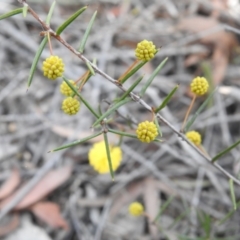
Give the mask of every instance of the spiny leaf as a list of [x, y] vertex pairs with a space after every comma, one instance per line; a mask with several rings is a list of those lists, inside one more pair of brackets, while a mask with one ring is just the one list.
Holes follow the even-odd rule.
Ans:
[[123, 136], [129, 137], [137, 139], [137, 136], [136, 135], [125, 132], [119, 131], [114, 129], [110, 129], [109, 127], [108, 131], [118, 135]]
[[108, 140], [107, 133], [104, 132], [104, 134], [103, 132], [104, 138], [106, 150], [108, 162], [109, 167], [112, 180], [113, 182], [114, 180], [114, 172], [112, 166], [111, 156], [110, 151]]
[[233, 205], [233, 209], [236, 210], [237, 208], [236, 200], [234, 188], [234, 184], [232, 179], [229, 179], [229, 183], [231, 196], [232, 201]]
[[40, 45], [39, 46], [39, 47], [33, 60], [33, 61], [30, 71], [28, 79], [28, 83], [27, 84], [29, 88], [32, 82], [34, 73], [35, 73], [36, 67], [37, 65], [43, 50], [48, 40], [47, 36], [45, 36]]
[[126, 92], [117, 100], [119, 102], [123, 100], [128, 96], [130, 92], [132, 92], [135, 87], [140, 83], [144, 76], [142, 76], [138, 78]]
[[[219, 225], [223, 224], [223, 223], [231, 217], [236, 211], [233, 209], [231, 211], [227, 213], [225, 217], [219, 222]], [[236, 205], [236, 209], [238, 209], [240, 206], [240, 200]]]
[[103, 115], [98, 118], [96, 122], [92, 125], [92, 127], [96, 127], [96, 125], [98, 125], [103, 119], [107, 117], [113, 112], [121, 106], [131, 101], [131, 99], [129, 98], [127, 98], [123, 100], [122, 101], [117, 103], [107, 110]]
[[212, 98], [216, 92], [218, 88], [215, 88], [215, 90], [211, 92], [211, 93], [201, 105], [192, 117], [187, 123], [184, 129], [184, 132], [187, 132], [190, 128], [198, 116], [208, 104], [209, 102]]
[[157, 113], [158, 112], [165, 107], [172, 97], [178, 88], [179, 86], [178, 84], [165, 98], [161, 104], [154, 112]]
[[51, 6], [47, 16], [46, 23], [48, 25], [50, 25], [50, 22], [53, 12], [56, 2], [57, 1], [53, 1], [53, 2]]
[[63, 79], [71, 89], [79, 98], [85, 105], [93, 115], [97, 118], [99, 118], [99, 116], [95, 111], [89, 104], [80, 94], [74, 86], [64, 77], [63, 78]]
[[11, 17], [11, 16], [22, 13], [23, 12], [23, 8], [17, 8], [19, 9], [15, 9], [7, 13], [0, 16], [0, 20]]
[[143, 66], [149, 61], [143, 61], [141, 62], [130, 71], [119, 81], [123, 84], [127, 79], [128, 79], [135, 73]]
[[88, 68], [91, 73], [91, 75], [95, 75], [95, 72], [90, 63], [87, 61], [86, 64]]
[[71, 16], [61, 25], [60, 25], [56, 31], [56, 34], [59, 35], [65, 30], [68, 25], [69, 25], [80, 15], [87, 9], [87, 6], [84, 7], [80, 9]]
[[48, 152], [53, 152], [61, 150], [67, 148], [83, 143], [87, 141], [100, 135], [101, 134], [103, 133], [101, 132], [97, 132], [99, 133], [96, 133], [80, 140], [78, 140], [68, 144], [62, 146], [54, 149]]
[[213, 157], [211, 161], [214, 162], [220, 158], [222, 156], [227, 153], [238, 145], [240, 144], [240, 140], [238, 141], [232, 145], [221, 152], [214, 157]]
[[143, 96], [145, 93], [147, 89], [151, 84], [153, 80], [159, 72], [163, 67], [167, 61], [168, 59], [169, 58], [165, 58], [154, 71], [149, 78], [146, 83], [142, 88], [140, 92], [140, 96]]
[[156, 223], [159, 219], [161, 215], [170, 204], [173, 200], [174, 198], [172, 195], [164, 204], [160, 209], [157, 215], [153, 221], [153, 223]]
[[78, 50], [79, 50], [79, 52], [83, 53], [85, 46], [87, 40], [89, 35], [95, 19], [97, 14], [97, 11], [95, 11], [91, 19], [85, 32], [82, 40], [80, 44], [80, 46]]
[[23, 10], [22, 8], [23, 17], [25, 18], [27, 15], [28, 9], [28, 5], [24, 5]]
[[154, 118], [154, 122], [157, 127], [159, 135], [161, 136], [159, 137], [162, 137], [162, 133], [158, 120], [156, 116]]

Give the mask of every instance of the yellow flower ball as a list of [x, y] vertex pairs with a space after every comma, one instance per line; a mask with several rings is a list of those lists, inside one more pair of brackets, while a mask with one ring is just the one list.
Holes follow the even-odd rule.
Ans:
[[80, 102], [76, 99], [71, 97], [67, 97], [62, 103], [62, 109], [65, 113], [69, 115], [73, 115], [77, 113], [79, 110], [80, 106]]
[[[60, 86], [60, 91], [63, 95], [67, 96], [71, 96], [74, 92], [72, 90], [64, 80]], [[69, 80], [69, 82], [73, 85], [75, 85], [75, 82], [73, 80]]]
[[51, 56], [47, 58], [46, 58], [44, 62], [43, 63], [42, 69], [44, 76], [45, 76], [50, 79], [55, 80], [57, 78], [62, 76], [64, 71], [64, 64], [62, 60], [62, 59], [57, 56]]
[[201, 135], [196, 131], [190, 131], [185, 134], [188, 139], [189, 140], [194, 144], [198, 146], [199, 145], [201, 144]]
[[142, 204], [138, 202], [134, 202], [130, 204], [129, 207], [129, 213], [133, 216], [139, 216], [143, 214], [144, 210], [144, 208]]
[[[97, 172], [101, 174], [105, 174], [110, 172], [107, 155], [105, 143], [104, 141], [100, 141], [102, 142], [95, 143], [88, 153], [89, 163]], [[120, 165], [122, 158], [122, 151], [120, 147], [116, 146], [111, 146], [110, 144], [109, 149], [110, 147], [110, 152], [112, 167], [113, 171], [117, 170], [117, 169]]]
[[158, 131], [156, 125], [152, 122], [146, 121], [145, 122], [141, 122], [138, 126], [136, 132], [137, 136], [140, 141], [150, 143], [148, 142], [154, 141], [158, 134]]
[[155, 55], [156, 51], [157, 51], [155, 46], [152, 41], [143, 40], [137, 44], [137, 48], [135, 50], [135, 56], [136, 56], [138, 60], [142, 60], [147, 61], [151, 60]]
[[193, 79], [190, 85], [191, 89], [191, 91], [195, 94], [199, 96], [204, 95], [206, 93], [207, 93], [209, 87], [208, 80], [207, 82], [206, 78], [202, 77], [197, 77]]

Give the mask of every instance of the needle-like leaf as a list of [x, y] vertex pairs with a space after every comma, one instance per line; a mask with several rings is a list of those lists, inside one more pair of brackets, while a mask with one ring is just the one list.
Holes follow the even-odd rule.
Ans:
[[80, 9], [72, 15], [61, 25], [60, 25], [56, 31], [57, 35], [60, 35], [67, 27], [68, 26], [80, 15], [87, 9], [87, 6], [84, 7]]
[[82, 40], [81, 41], [80, 45], [78, 51], [79, 49], [79, 52], [83, 53], [85, 46], [86, 43], [92, 27], [97, 14], [97, 11], [95, 11], [91, 19], [85, 32]]
[[22, 13], [23, 12], [23, 8], [17, 8], [19, 9], [14, 9], [14, 10], [0, 16], [0, 20], [11, 17], [11, 16]]
[[27, 81], [28, 88], [29, 88], [32, 82], [33, 78], [36, 68], [37, 65], [44, 48], [48, 40], [47, 36], [45, 36], [40, 45], [39, 46], [39, 47], [33, 60], [33, 62], [29, 73], [28, 82]]

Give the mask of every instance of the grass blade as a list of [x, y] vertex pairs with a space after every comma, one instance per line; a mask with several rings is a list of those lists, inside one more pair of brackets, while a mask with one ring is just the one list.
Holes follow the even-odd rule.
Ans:
[[[235, 211], [233, 208], [231, 211], [227, 213], [225, 217], [219, 222], [219, 225], [223, 224], [223, 223], [231, 217], [235, 212]], [[240, 200], [236, 205], [236, 209], [240, 207]]]
[[85, 46], [87, 40], [89, 35], [95, 19], [97, 14], [97, 11], [95, 11], [91, 19], [85, 32], [82, 40], [80, 44], [80, 46], [78, 50], [79, 50], [79, 52], [83, 53]]
[[186, 124], [185, 129], [184, 127], [184, 132], [187, 132], [190, 128], [198, 116], [208, 104], [214, 95], [218, 88], [214, 88], [216, 89], [210, 93], [212, 94], [209, 94], [209, 95], [206, 99], [198, 109], [192, 117]]
[[161, 215], [170, 204], [173, 200], [174, 198], [172, 195], [164, 204], [160, 209], [157, 215], [153, 221], [153, 223], [156, 223], [159, 219]]
[[33, 78], [36, 68], [37, 65], [44, 48], [47, 43], [48, 39], [47, 36], [45, 36], [41, 43], [33, 60], [33, 62], [30, 70], [27, 84], [28, 88], [29, 88], [32, 82]]
[[57, 35], [60, 35], [67, 27], [69, 25], [80, 15], [87, 9], [87, 6], [84, 7], [80, 9], [72, 15], [61, 25], [60, 25], [56, 31]]
[[96, 118], [99, 118], [99, 116], [95, 111], [88, 103], [80, 94], [74, 86], [64, 77], [63, 78], [63, 79], [71, 89], [79, 98], [89, 110]]
[[123, 100], [128, 96], [130, 92], [132, 92], [135, 87], [140, 83], [144, 76], [142, 76], [138, 78], [126, 92], [118, 99], [118, 103], [119, 102]]
[[165, 98], [161, 104], [154, 112], [157, 113], [158, 112], [166, 106], [174, 94], [177, 90], [179, 86], [178, 84]]
[[127, 80], [135, 73], [149, 61], [143, 61], [141, 62], [131, 70], [121, 79], [120, 78], [120, 83], [122, 83], [122, 84]]
[[222, 156], [227, 153], [238, 145], [240, 144], [240, 140], [238, 141], [232, 145], [221, 152], [214, 157], [213, 157], [211, 161], [214, 162], [220, 158]]
[[50, 151], [48, 152], [54, 152], [67, 148], [83, 143], [102, 134], [102, 132], [97, 132], [99, 133], [96, 133], [92, 135], [87, 137], [80, 140], [75, 141], [71, 143], [67, 144], [57, 148]]
[[159, 72], [163, 67], [167, 61], [168, 59], [169, 58], [165, 58], [154, 71], [151, 75], [147, 82], [146, 83], [143, 87], [140, 92], [140, 96], [143, 96], [145, 93], [147, 89], [151, 84], [153, 80]]
[[53, 2], [51, 6], [47, 16], [46, 23], [48, 25], [50, 25], [50, 22], [53, 12], [56, 2], [57, 1], [53, 1]]
[[131, 101], [131, 98], [127, 98], [122, 101], [117, 103], [107, 110], [104, 114], [100, 116], [97, 120], [92, 126], [92, 127], [96, 127], [96, 125], [98, 125], [102, 120], [108, 116], [117, 109], [121, 106]]
[[234, 188], [234, 184], [232, 179], [229, 179], [229, 184], [231, 196], [232, 201], [233, 205], [233, 209], [236, 210], [237, 208], [236, 200]]
[[6, 18], [8, 18], [14, 15], [19, 14], [23, 12], [23, 8], [20, 8], [16, 9], [7, 13], [0, 16], [0, 20], [2, 20]]
[[109, 145], [107, 135], [108, 134], [104, 132], [103, 135], [104, 135], [104, 139], [105, 143], [107, 156], [109, 168], [112, 180], [113, 182], [114, 180], [114, 171], [113, 171], [111, 158]]

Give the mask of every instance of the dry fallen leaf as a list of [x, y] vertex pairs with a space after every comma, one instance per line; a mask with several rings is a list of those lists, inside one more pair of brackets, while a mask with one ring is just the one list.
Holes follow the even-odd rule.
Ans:
[[148, 225], [152, 239], [157, 239], [158, 237], [158, 230], [156, 226], [151, 223], [155, 218], [158, 212], [160, 205], [160, 201], [158, 188], [155, 180], [151, 177], [147, 177], [144, 181], [144, 188], [143, 195], [146, 212], [150, 218], [148, 222]]
[[[68, 165], [57, 169], [52, 171], [45, 175], [45, 177], [30, 191], [14, 209], [14, 210], [18, 210], [26, 208], [38, 201], [50, 193], [62, 184], [71, 176], [72, 166]], [[6, 199], [0, 204], [0, 208], [3, 208], [8, 202], [14, 198], [17, 193], [21, 190], [21, 188], [12, 195]]]
[[129, 184], [125, 190], [116, 196], [114, 202], [110, 211], [109, 217], [112, 219], [117, 215], [124, 205], [133, 201], [134, 201], [142, 194], [143, 190], [143, 181], [137, 181]]
[[44, 201], [46, 202], [39, 202], [31, 206], [30, 209], [34, 214], [37, 217], [54, 228], [58, 228], [60, 227], [66, 230], [70, 229], [69, 228], [68, 224], [65, 219], [61, 216], [60, 207], [56, 203], [50, 202]]
[[9, 196], [20, 183], [21, 179], [19, 171], [17, 169], [13, 169], [10, 176], [4, 183], [1, 187], [0, 190], [0, 200], [7, 197], [8, 196]]
[[[237, 40], [234, 34], [230, 32], [225, 31], [222, 24], [215, 19], [211, 17], [207, 17], [193, 16], [195, 17], [190, 17], [182, 19], [177, 26], [177, 29], [191, 33], [199, 34], [205, 31], [205, 34], [198, 38], [201, 43], [206, 45], [212, 48], [212, 70], [213, 80], [216, 86], [223, 81], [225, 75], [225, 71], [227, 67], [229, 60], [230, 55], [233, 49], [233, 48], [237, 46]], [[186, 60], [189, 61], [184, 64], [188, 64], [193, 61], [188, 59]], [[218, 29], [218, 31], [215, 30]]]
[[15, 215], [11, 216], [11, 218], [9, 222], [7, 224], [3, 225], [0, 226], [0, 237], [4, 236], [14, 231], [19, 225], [19, 216], [17, 214], [13, 214]]

